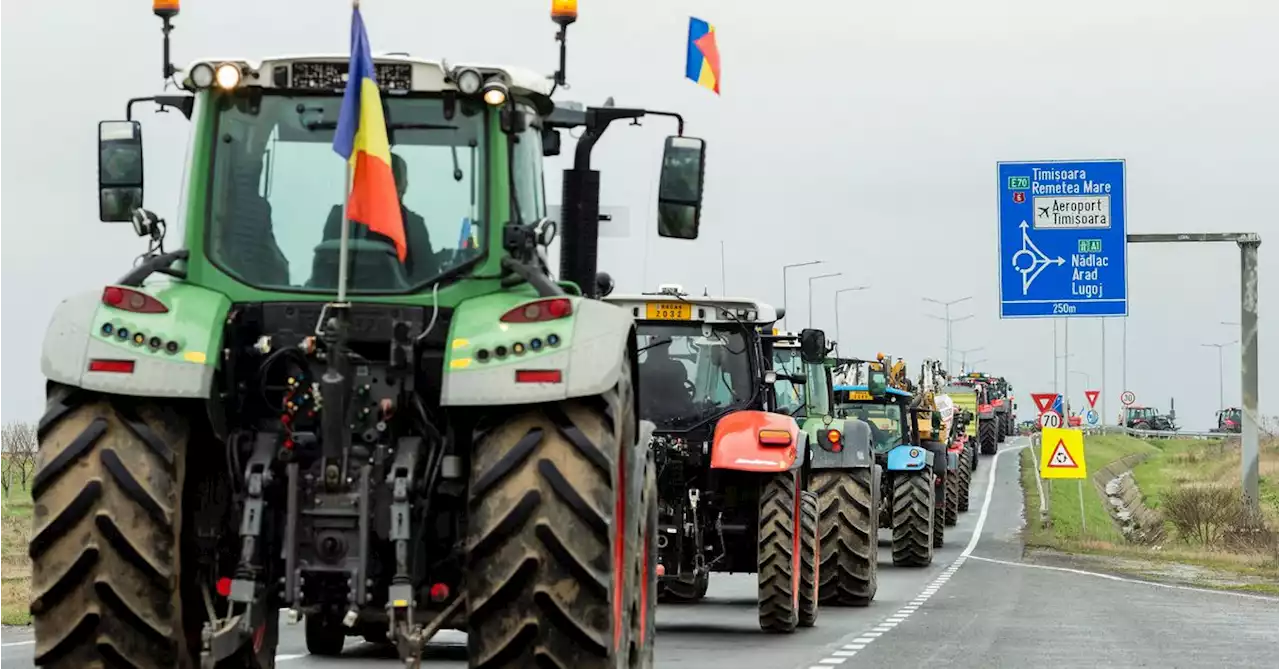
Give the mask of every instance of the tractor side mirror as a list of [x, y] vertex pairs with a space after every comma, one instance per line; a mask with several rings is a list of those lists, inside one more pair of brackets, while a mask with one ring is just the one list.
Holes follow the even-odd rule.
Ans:
[[666, 139], [659, 183], [658, 204], [658, 230], [661, 237], [684, 239], [697, 239], [699, 231], [705, 162], [705, 141], [698, 138], [679, 136], [671, 136]]
[[143, 206], [143, 150], [141, 125], [135, 121], [101, 121], [99, 125], [99, 182], [100, 220], [104, 222], [130, 222], [134, 211]]
[[880, 398], [885, 396], [887, 392], [887, 378], [885, 372], [881, 370], [871, 370], [868, 376], [868, 392], [874, 398]]
[[561, 151], [561, 136], [558, 130], [554, 128], [543, 127], [541, 131], [541, 135], [544, 157], [551, 157], [560, 155]]
[[800, 334], [800, 344], [802, 361], [808, 364], [819, 364], [825, 361], [827, 350], [827, 344], [824, 331], [815, 329], [803, 329]]

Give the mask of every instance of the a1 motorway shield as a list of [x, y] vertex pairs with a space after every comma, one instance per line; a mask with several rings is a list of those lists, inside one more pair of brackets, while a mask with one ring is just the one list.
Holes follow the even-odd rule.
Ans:
[[999, 220], [1000, 318], [1127, 316], [1125, 164], [1123, 160], [1091, 160], [1087, 161], [1005, 162], [998, 163]]

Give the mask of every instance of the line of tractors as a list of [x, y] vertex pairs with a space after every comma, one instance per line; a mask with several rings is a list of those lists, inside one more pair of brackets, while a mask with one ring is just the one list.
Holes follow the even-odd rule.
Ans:
[[822, 331], [778, 332], [779, 310], [753, 299], [688, 295], [679, 285], [663, 285], [654, 293], [605, 296], [605, 301], [626, 308], [637, 321], [640, 415], [656, 424], [651, 446], [657, 468], [659, 510], [657, 552], [659, 601], [692, 602], [706, 596], [711, 573], [757, 573], [759, 622], [763, 629], [780, 633], [815, 624], [818, 605], [867, 606], [876, 597], [879, 530], [891, 530], [890, 550], [894, 566], [921, 567], [929, 565], [946, 532], [969, 507], [971, 477], [981, 454], [992, 455], [1001, 441], [1014, 434], [1012, 389], [1004, 379], [979, 373], [951, 376], [939, 360], [925, 360], [916, 371], [882, 354], [866, 359], [840, 357]]
[[[576, 1], [555, 0], [561, 66], [553, 78], [524, 70], [380, 55], [360, 75], [378, 85], [392, 173], [406, 231], [398, 242], [346, 219], [347, 166], [332, 153], [348, 83], [350, 55], [198, 60], [181, 69], [168, 60], [178, 0], [153, 2], [163, 25], [163, 75], [174, 91], [128, 101], [124, 119], [99, 123], [99, 218], [129, 224], [149, 247], [116, 282], [63, 300], [45, 333], [41, 357], [47, 404], [40, 422], [31, 559], [36, 665], [126, 667], [273, 668], [281, 620], [303, 623], [310, 653], [339, 656], [348, 636], [389, 644], [412, 667], [438, 629], [465, 630], [470, 667], [651, 667], [657, 603], [704, 597], [712, 572], [756, 572], [760, 627], [780, 633], [815, 624], [819, 603], [861, 606], [875, 598], [879, 527], [891, 528], [894, 564], [926, 566], [969, 501], [969, 474], [1012, 428], [1011, 388], [998, 377], [948, 375], [936, 360], [909, 371], [902, 360], [840, 358], [820, 331], [775, 332], [781, 312], [755, 300], [691, 296], [671, 285], [653, 294], [611, 295], [613, 281], [597, 268], [600, 172], [591, 168], [592, 149], [615, 120], [675, 119], [679, 131], [666, 139], [656, 211], [660, 236], [696, 240], [701, 219], [706, 142], [686, 135], [679, 114], [638, 108], [557, 105], [551, 97], [564, 81], [566, 32], [576, 19]], [[143, 127], [133, 110], [148, 105], [183, 115], [192, 127], [172, 250], [165, 218], [144, 207]], [[563, 171], [562, 217], [549, 220], [542, 185], [544, 158], [560, 154], [561, 134], [576, 131], [573, 166]], [[551, 272], [546, 252], [560, 239], [559, 274]]]

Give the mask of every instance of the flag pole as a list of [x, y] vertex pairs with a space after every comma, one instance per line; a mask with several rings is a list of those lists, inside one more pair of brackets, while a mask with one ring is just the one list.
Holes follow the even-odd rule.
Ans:
[[[337, 303], [345, 306], [347, 296], [350, 231], [350, 222], [348, 218], [348, 203], [352, 178], [351, 160], [349, 158], [346, 162], [342, 193], [342, 223], [340, 235], [339, 264]], [[352, 0], [353, 11], [359, 11], [360, 0]], [[351, 73], [347, 72], [349, 78]]]
[[[352, 174], [351, 163], [349, 159], [346, 163], [342, 193], [342, 224], [340, 236], [339, 263], [338, 289], [337, 300], [338, 304], [345, 304], [347, 296], [350, 229], [350, 222], [348, 218], [348, 204]], [[353, 4], [358, 6], [358, 0], [355, 0]]]

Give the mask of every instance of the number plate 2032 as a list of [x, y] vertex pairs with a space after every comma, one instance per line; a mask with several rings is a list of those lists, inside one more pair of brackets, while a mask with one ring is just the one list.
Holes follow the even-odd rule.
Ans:
[[674, 302], [662, 302], [658, 303], [648, 303], [646, 306], [646, 318], [650, 320], [690, 320], [692, 312], [692, 305], [686, 303]]

